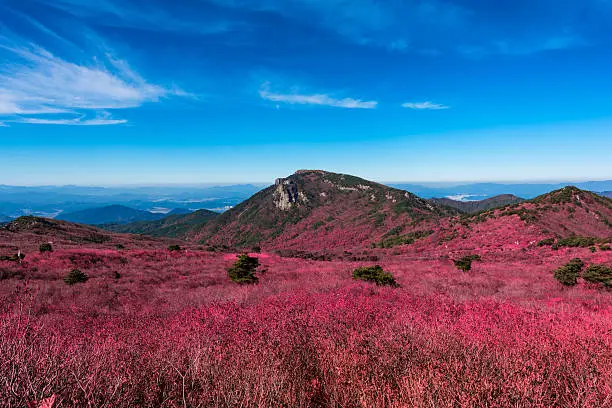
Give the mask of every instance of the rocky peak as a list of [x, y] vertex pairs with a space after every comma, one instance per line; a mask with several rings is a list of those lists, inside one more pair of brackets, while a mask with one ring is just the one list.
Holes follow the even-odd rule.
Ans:
[[280, 178], [275, 181], [276, 187], [274, 193], [274, 203], [276, 207], [284, 211], [288, 210], [294, 205], [292, 204], [298, 203], [300, 196], [299, 192], [298, 185], [294, 180], [290, 179], [284, 179]]

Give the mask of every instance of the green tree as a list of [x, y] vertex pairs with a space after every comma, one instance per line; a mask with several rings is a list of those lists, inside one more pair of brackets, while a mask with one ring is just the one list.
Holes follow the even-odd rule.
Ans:
[[583, 277], [585, 281], [592, 283], [600, 283], [607, 287], [612, 287], [612, 268], [604, 265], [596, 264], [588, 267], [584, 273]]
[[565, 265], [559, 268], [554, 271], [554, 276], [562, 285], [569, 286], [573, 286], [577, 284], [577, 280], [580, 275], [580, 273], [584, 267], [584, 262], [578, 258], [574, 258], [569, 262]]
[[469, 255], [462, 258], [454, 261], [455, 266], [460, 270], [466, 272], [470, 271], [472, 267], [472, 262], [474, 261], [481, 260], [481, 259], [480, 255], [474, 255], [476, 254], [472, 255]]
[[255, 274], [257, 269], [260, 265], [258, 258], [248, 256], [247, 254], [243, 254], [238, 257], [236, 262], [228, 269], [228, 275], [231, 280], [236, 283], [243, 284], [250, 284], [257, 283], [258, 279]]
[[53, 249], [51, 243], [44, 243], [39, 246], [39, 251], [40, 253], [49, 252], [53, 252]]
[[84, 283], [88, 281], [89, 277], [85, 273], [78, 269], [74, 269], [63, 279], [66, 284], [71, 286], [80, 283]]
[[388, 286], [397, 287], [399, 286], [395, 280], [392, 274], [385, 272], [381, 266], [376, 265], [374, 266], [366, 267], [362, 267], [358, 268], [353, 271], [353, 279], [357, 280], [361, 280], [375, 283], [380, 286]]

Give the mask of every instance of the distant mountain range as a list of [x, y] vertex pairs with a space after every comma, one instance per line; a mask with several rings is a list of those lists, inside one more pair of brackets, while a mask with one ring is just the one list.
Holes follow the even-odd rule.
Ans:
[[519, 197], [507, 194], [493, 197], [484, 200], [472, 201], [459, 201], [446, 198], [435, 198], [431, 200], [441, 204], [455, 208], [464, 213], [475, 213], [493, 209], [523, 202], [525, 200]]
[[426, 185], [403, 183], [390, 183], [387, 185], [397, 188], [409, 191], [424, 198], [440, 198], [444, 197], [449, 198], [456, 199], [460, 201], [471, 200], [480, 200], [496, 196], [509, 194], [528, 199], [557, 190], [569, 185], [574, 186], [581, 189], [595, 192], [608, 191], [612, 190], [612, 180], [605, 181], [573, 182], [551, 183], [542, 183], [538, 184], [526, 183], [509, 184], [499, 183], [479, 183], [459, 185]]
[[[249, 199], [209, 222], [194, 238], [209, 245], [242, 248], [257, 246], [268, 248], [322, 252], [379, 246], [385, 248], [401, 245], [410, 245], [422, 240], [435, 240], [438, 244], [462, 237], [455, 245], [469, 245], [474, 241], [486, 247], [488, 238], [495, 245], [497, 236], [503, 237], [502, 242], [535, 242], [543, 236], [564, 237], [575, 235], [594, 237], [612, 237], [612, 200], [572, 186], [561, 188], [527, 201], [515, 196], [502, 195], [483, 202], [472, 204], [423, 199], [409, 192], [389, 187], [353, 176], [316, 170], [298, 172], [261, 191]], [[472, 212], [485, 211], [474, 215], [456, 216], [462, 212]]]
[[194, 211], [200, 209], [206, 209], [222, 212], [243, 201], [261, 189], [259, 185], [245, 184], [242, 185], [214, 186], [127, 187], [95, 187], [61, 186], [25, 187], [0, 185], [0, 214], [13, 219], [23, 215], [31, 215], [52, 218], [64, 213], [71, 213], [92, 208], [113, 205], [121, 205], [135, 209], [152, 212], [166, 213], [175, 208], [184, 208]]
[[[167, 216], [167, 214], [159, 213], [154, 213], [147, 211], [139, 210], [120, 205], [112, 205], [101, 207], [88, 209], [70, 213], [63, 213], [56, 217], [56, 219], [75, 223], [92, 225], [113, 224], [126, 224], [138, 221], [148, 221], [159, 220]], [[181, 214], [190, 213], [190, 211], [185, 209], [175, 209], [170, 214]]]
[[[255, 247], [289, 253], [293, 256], [307, 256], [321, 254], [344, 256], [354, 250], [361, 251], [392, 248], [396, 251], [471, 251], [475, 248], [490, 251], [514, 250], [534, 246], [541, 241], [546, 245], [583, 245], [592, 246], [612, 239], [612, 199], [571, 186], [565, 187], [526, 201], [514, 196], [501, 196], [476, 203], [465, 203], [449, 200], [430, 200], [421, 198], [409, 192], [389, 187], [353, 176], [316, 170], [303, 170], [281, 179], [223, 214], [205, 210], [124, 224], [103, 225], [106, 230], [36, 217], [21, 217], [0, 229], [10, 233], [25, 232], [40, 236], [39, 240], [50, 239], [56, 229], [70, 241], [112, 246], [115, 240], [139, 240], [148, 238], [128, 235], [113, 236], [117, 232], [176, 238], [205, 245], [214, 250], [248, 250]], [[126, 221], [133, 217], [162, 217], [158, 214], [144, 213], [117, 205], [84, 212], [92, 218], [85, 219], [82, 211], [71, 219], [99, 223], [113, 217]]]
[[[114, 205], [60, 215], [57, 219], [98, 226], [104, 229], [115, 232], [148, 235], [158, 237], [167, 237], [189, 239], [201, 232], [204, 227], [215, 220], [221, 214], [207, 210], [199, 210], [194, 212], [184, 209], [176, 209], [167, 214], [157, 214], [133, 209], [123, 206]], [[522, 202], [521, 198], [510, 195], [503, 195], [484, 200], [463, 202], [449, 199], [434, 199], [428, 200], [437, 206], [441, 205], [447, 213], [451, 207], [462, 213], [475, 213]], [[389, 194], [395, 190], [365, 180], [354, 178], [361, 181], [360, 186], [367, 192], [374, 186], [381, 188]], [[262, 210], [262, 220], [270, 213], [270, 209]], [[345, 191], [355, 192], [353, 187], [339, 187]], [[333, 173], [325, 173], [328, 177], [333, 178]], [[377, 214], [370, 214], [380, 219], [381, 215]], [[338, 175], [347, 179], [353, 176]], [[236, 211], [241, 211], [241, 204]], [[368, 201], [372, 201], [371, 194]], [[324, 192], [327, 198], [328, 192]], [[368, 204], [363, 208], [369, 208]]]
[[[192, 211], [203, 209], [219, 212], [223, 212], [246, 200], [266, 186], [254, 184], [234, 185], [153, 186], [145, 187], [101, 187], [57, 186], [25, 187], [0, 185], [0, 214], [11, 219], [24, 215], [30, 215], [53, 218], [66, 213], [71, 213], [92, 208], [113, 205], [121, 205], [139, 210], [165, 214], [173, 208], [186, 208]], [[510, 194], [528, 199], [572, 184], [582, 189], [598, 192], [612, 191], [612, 181], [595, 181], [597, 182], [542, 184], [517, 184], [483, 183], [456, 185], [427, 185], [403, 183], [392, 183], [388, 186], [411, 192], [422, 198], [450, 198], [459, 201], [468, 201], [481, 200], [500, 195]]]

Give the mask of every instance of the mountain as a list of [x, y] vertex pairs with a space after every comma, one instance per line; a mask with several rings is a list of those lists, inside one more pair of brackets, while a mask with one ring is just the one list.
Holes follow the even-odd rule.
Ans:
[[159, 220], [147, 221], [142, 221], [121, 225], [101, 225], [101, 228], [115, 232], [148, 235], [158, 237], [169, 237], [185, 239], [190, 237], [200, 230], [209, 222], [220, 215], [215, 212], [207, 210], [200, 210], [184, 214], [173, 214]]
[[395, 234], [431, 230], [439, 219], [459, 212], [455, 209], [422, 199], [411, 193], [349, 175], [332, 173], [319, 170], [301, 170], [286, 178], [277, 179], [275, 184], [259, 192], [249, 199], [221, 215], [205, 227], [195, 238], [210, 244], [244, 248], [261, 245], [269, 247], [305, 250], [334, 250], [368, 245], [378, 242], [392, 230]]
[[[501, 257], [500, 251], [526, 249], [545, 239], [554, 241], [574, 237], [576, 246], [592, 246], [596, 243], [612, 239], [612, 200], [590, 192], [569, 186], [524, 202], [480, 213], [451, 218], [443, 220], [433, 236], [445, 248], [451, 248], [456, 251], [463, 250], [495, 251]], [[583, 240], [579, 237], [588, 238]]]
[[519, 211], [522, 218], [529, 222], [540, 225], [550, 232], [564, 237], [575, 235], [598, 237], [612, 237], [612, 200], [598, 195], [589, 191], [585, 191], [573, 186], [569, 186], [540, 196], [510, 211]]
[[601, 195], [608, 198], [612, 198], [612, 191], [603, 191], [605, 192], [601, 192], [600, 195]]
[[115, 224], [125, 224], [137, 221], [147, 221], [158, 220], [166, 216], [164, 214], [147, 212], [149, 211], [138, 210], [121, 205], [112, 205], [103, 207], [93, 208], [70, 213], [61, 214], [55, 219], [90, 225]]
[[505, 195], [500, 195], [483, 200], [473, 201], [459, 201], [446, 198], [435, 198], [431, 200], [437, 203], [455, 208], [464, 213], [475, 213], [489, 210], [513, 204], [521, 203], [526, 200], [510, 194], [503, 194]]

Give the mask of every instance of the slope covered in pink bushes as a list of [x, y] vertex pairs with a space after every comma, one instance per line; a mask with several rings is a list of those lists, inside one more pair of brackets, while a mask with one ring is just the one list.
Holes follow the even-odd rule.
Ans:
[[[237, 256], [196, 250], [104, 250], [65, 247], [46, 254], [29, 253], [23, 263], [0, 262], [0, 270], [21, 271], [2, 281], [0, 292], [0, 358], [7, 363], [0, 366], [0, 406], [22, 406], [24, 401], [40, 401], [55, 394], [55, 406], [297, 406], [405, 406], [602, 407], [608, 402], [612, 372], [608, 361], [612, 346], [609, 335], [612, 319], [612, 300], [608, 291], [582, 283], [571, 289], [562, 288], [552, 277], [551, 271], [577, 255], [589, 263], [611, 263], [609, 252], [592, 252], [586, 248], [560, 249], [540, 248], [503, 252], [485, 252], [469, 273], [458, 272], [452, 262], [452, 252], [407, 252], [394, 255], [378, 249], [379, 263], [395, 276], [401, 288], [385, 288], [353, 281], [350, 272], [365, 263], [342, 261], [322, 262], [260, 254], [259, 285], [238, 286], [228, 280], [226, 270]], [[91, 277], [84, 284], [66, 286], [61, 278], [76, 266]]]

